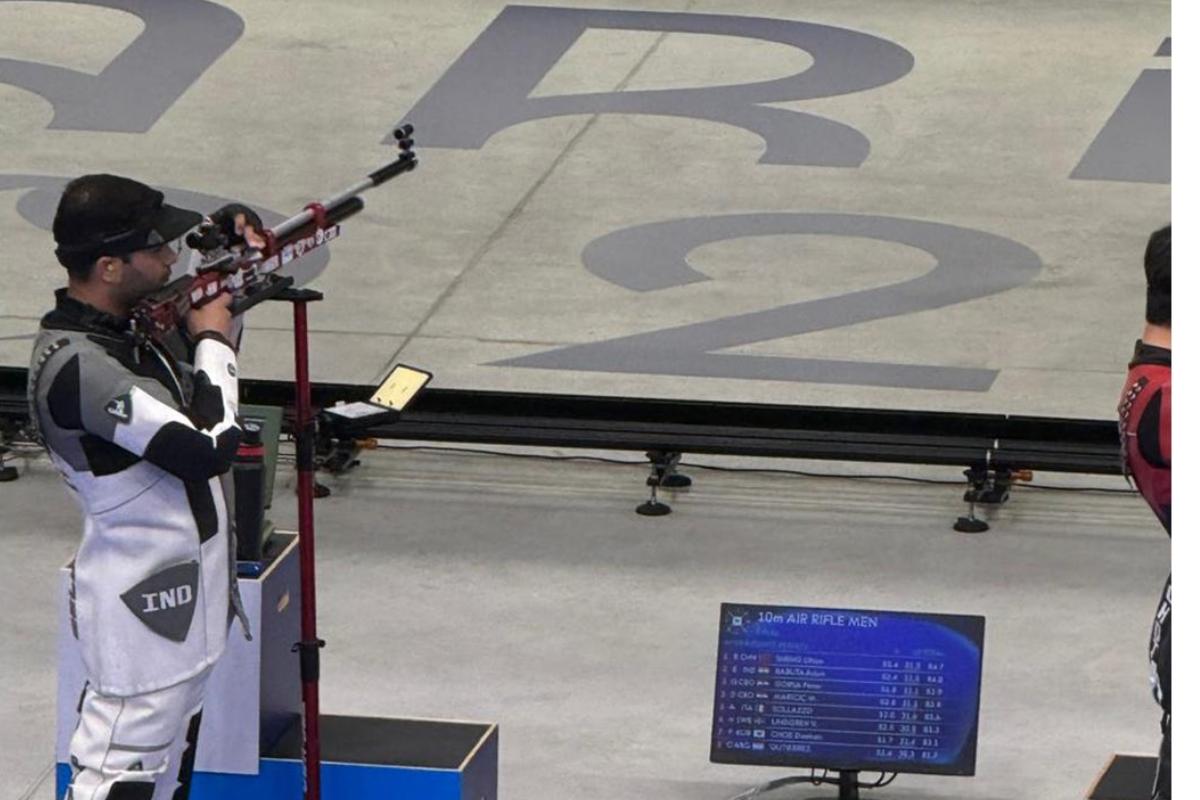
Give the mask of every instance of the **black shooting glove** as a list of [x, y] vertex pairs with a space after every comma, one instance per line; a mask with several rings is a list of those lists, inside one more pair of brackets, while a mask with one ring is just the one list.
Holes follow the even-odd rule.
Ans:
[[236, 223], [236, 217], [240, 214], [244, 216], [245, 224], [260, 232], [264, 230], [262, 220], [254, 210], [240, 203], [230, 203], [220, 208], [211, 214], [210, 218], [224, 240], [227, 246], [246, 244], [245, 237], [237, 232]]

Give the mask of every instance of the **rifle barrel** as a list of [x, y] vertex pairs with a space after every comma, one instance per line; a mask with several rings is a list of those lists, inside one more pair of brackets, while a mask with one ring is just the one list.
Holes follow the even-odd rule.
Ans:
[[[367, 177], [339, 193], [321, 201], [320, 205], [328, 211], [343, 205], [360, 194], [416, 167], [417, 162], [411, 153], [406, 152], [398, 159], [373, 172]], [[311, 209], [307, 208], [297, 214], [285, 220], [270, 230], [278, 241], [284, 238], [314, 221], [315, 215]]]

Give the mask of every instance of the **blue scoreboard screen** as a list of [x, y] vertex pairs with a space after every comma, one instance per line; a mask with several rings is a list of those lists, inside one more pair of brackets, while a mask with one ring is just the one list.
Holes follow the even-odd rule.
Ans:
[[710, 760], [720, 763], [962, 775], [974, 775], [985, 621], [983, 617], [884, 611], [722, 604]]

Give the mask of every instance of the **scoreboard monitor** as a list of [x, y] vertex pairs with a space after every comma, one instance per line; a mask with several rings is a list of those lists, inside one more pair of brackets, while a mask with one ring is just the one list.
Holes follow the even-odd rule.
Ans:
[[985, 618], [978, 616], [724, 603], [721, 612], [710, 760], [718, 763], [970, 776], [975, 771]]

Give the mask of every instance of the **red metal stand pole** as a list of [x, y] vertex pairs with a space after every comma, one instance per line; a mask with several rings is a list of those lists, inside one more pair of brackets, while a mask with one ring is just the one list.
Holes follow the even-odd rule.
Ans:
[[320, 800], [319, 677], [319, 654], [324, 642], [317, 638], [316, 617], [314, 494], [314, 421], [311, 409], [311, 391], [308, 360], [307, 302], [322, 299], [319, 293], [300, 289], [292, 295], [294, 314], [294, 342], [296, 382], [295, 411], [295, 427], [301, 592], [301, 641], [293, 647], [300, 655], [303, 707], [303, 730], [302, 745], [305, 773], [304, 800]]

